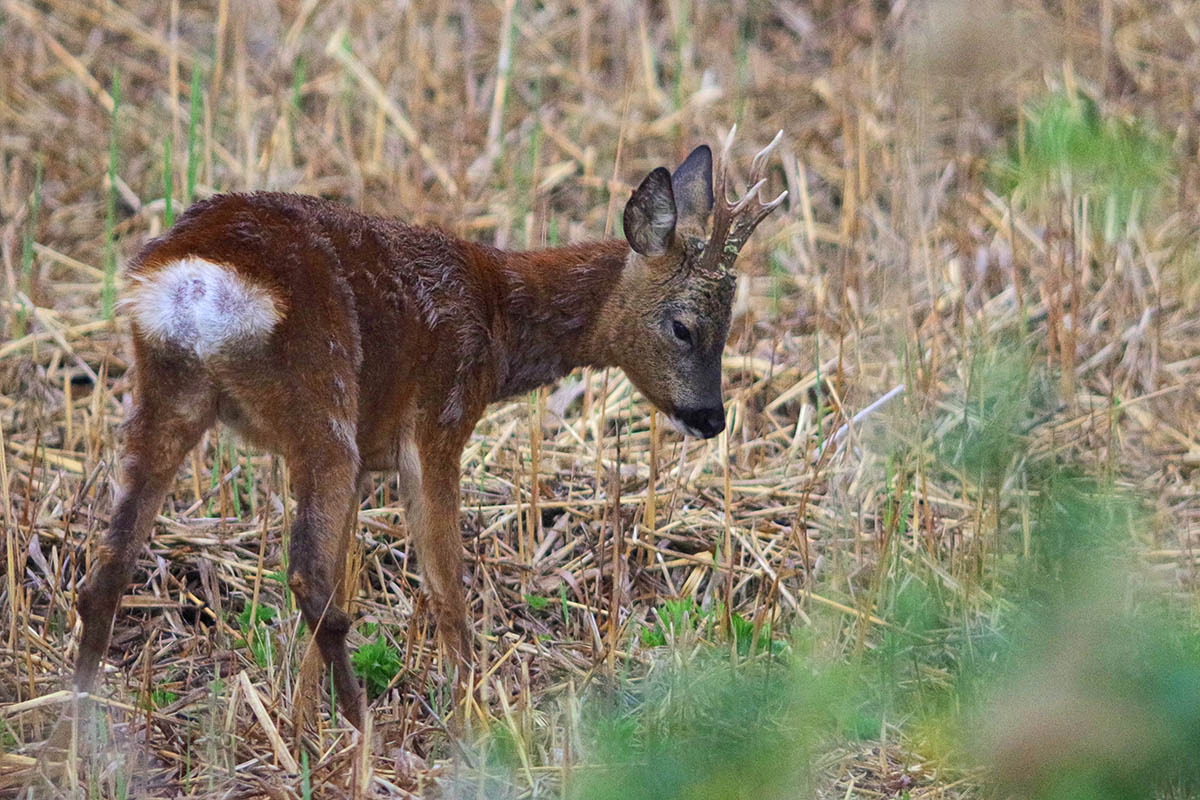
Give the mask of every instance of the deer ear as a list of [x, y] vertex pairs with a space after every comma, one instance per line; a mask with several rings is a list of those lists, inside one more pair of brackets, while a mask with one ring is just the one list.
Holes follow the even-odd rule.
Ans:
[[712, 154], [708, 145], [701, 145], [693, 150], [673, 174], [671, 181], [679, 222], [703, 229], [714, 204], [712, 161]]
[[660, 256], [670, 248], [676, 225], [676, 209], [670, 172], [662, 167], [658, 167], [650, 173], [633, 193], [624, 210], [623, 219], [625, 237], [634, 251], [647, 256]]

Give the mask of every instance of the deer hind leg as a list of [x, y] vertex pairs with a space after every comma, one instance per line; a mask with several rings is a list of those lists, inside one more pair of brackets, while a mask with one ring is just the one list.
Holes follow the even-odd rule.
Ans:
[[408, 490], [406, 519], [416, 551], [425, 590], [432, 608], [443, 653], [459, 668], [461, 685], [471, 658], [471, 639], [462, 580], [462, 547], [459, 523], [460, 501], [459, 489], [461, 449], [466, 435], [448, 437], [444, 433], [424, 437], [419, 444], [419, 491]]
[[148, 541], [154, 520], [183, 459], [215, 419], [215, 394], [209, 385], [191, 383], [192, 377], [182, 378], [178, 370], [165, 369], [148, 358], [138, 364], [139, 374], [134, 406], [125, 426], [124, 463], [124, 488], [120, 491], [110, 524], [97, 549], [76, 604], [83, 625], [73, 683], [78, 691], [90, 691], [108, 643], [117, 606], [130, 580], [138, 554]]
[[[339, 551], [347, 555], [342, 559], [344, 575], [338, 582], [334, 599], [335, 606], [349, 614], [356, 584], [356, 575], [351, 573], [349, 556], [358, 522], [359, 500], [366, 492], [369, 482], [365, 471], [361, 470], [340, 532], [342, 538], [338, 546]], [[325, 660], [319, 645], [316, 652], [306, 652], [299, 669], [296, 697], [294, 702], [295, 716], [294, 720], [297, 733], [305, 727], [308, 719], [313, 717], [320, 694], [322, 664]], [[353, 697], [346, 697], [347, 704], [353, 701]], [[335, 683], [336, 692], [341, 692]]]
[[[347, 720], [361, 730], [363, 718], [363, 694], [351, 666], [345, 639], [352, 621], [344, 606], [350, 592], [346, 572], [348, 549], [352, 530], [351, 517], [357, 510], [358, 469], [356, 452], [342, 444], [332, 442], [319, 449], [320, 454], [293, 471], [298, 504], [296, 520], [293, 524], [288, 579], [304, 618], [313, 635], [324, 664], [331, 669], [338, 704]], [[302, 697], [296, 705], [300, 709], [307, 698]]]

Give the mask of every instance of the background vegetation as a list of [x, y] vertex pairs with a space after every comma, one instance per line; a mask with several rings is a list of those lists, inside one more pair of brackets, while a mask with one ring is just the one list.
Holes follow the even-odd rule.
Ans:
[[[0, 523], [4, 524], [0, 622], [0, 792], [22, 796], [311, 796], [659, 798], [918, 797], [1140, 798], [1193, 796], [1200, 755], [1200, 627], [1197, 623], [1200, 281], [1196, 236], [1200, 6], [1163, 0], [661, 2], [95, 2], [0, 0]], [[455, 709], [441, 676], [392, 477], [380, 476], [362, 507], [355, 558], [357, 667], [373, 699], [373, 728], [364, 740], [325, 710], [316, 730], [293, 729], [293, 687], [305, 637], [283, 579], [290, 514], [286, 465], [213, 431], [180, 474], [117, 622], [107, 673], [76, 760], [39, 759], [39, 746], [72, 702], [64, 688], [75, 650], [74, 591], [110, 511], [129, 357], [118, 266], [197, 196], [267, 187], [313, 193], [509, 248], [618, 234], [620, 208], [636, 180], [738, 124], [735, 176], [779, 128], [786, 136], [767, 191], [791, 194], [743, 253], [733, 333], [726, 354], [729, 432], [713, 442], [684, 441], [665, 428], [619, 373], [591, 372], [491, 411], [464, 455], [465, 537], [479, 668], [473, 702]]]

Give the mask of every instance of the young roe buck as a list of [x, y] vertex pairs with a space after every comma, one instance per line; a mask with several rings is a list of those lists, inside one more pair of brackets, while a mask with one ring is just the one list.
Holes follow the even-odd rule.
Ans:
[[646, 397], [688, 434], [708, 438], [724, 430], [720, 361], [730, 322], [735, 259], [754, 229], [787, 195], [764, 204], [759, 196], [768, 158], [783, 132], [753, 160], [748, 191], [736, 204], [728, 200], [725, 178], [733, 130], [725, 142], [714, 192], [711, 150], [698, 146], [673, 174], [659, 166], [644, 179], [623, 209], [625, 239], [511, 253], [460, 240], [437, 230], [362, 215], [322, 199], [279, 192], [215, 196], [192, 206], [166, 234], [148, 244], [128, 267], [129, 288], [124, 301], [131, 317], [135, 361], [132, 408], [125, 424], [124, 484], [77, 601], [83, 628], [74, 680], [78, 691], [89, 691], [109, 641], [114, 615], [178, 467], [206, 430], [219, 419], [254, 445], [286, 457], [297, 502], [287, 579], [332, 677], [345, 718], [361, 729], [363, 701], [344, 642], [350, 623], [345, 565], [366, 471], [398, 470], [407, 523], [443, 649], [461, 668], [472, 651], [462, 579], [459, 488], [461, 451], [488, 404], [556, 380], [578, 366], [619, 366]]

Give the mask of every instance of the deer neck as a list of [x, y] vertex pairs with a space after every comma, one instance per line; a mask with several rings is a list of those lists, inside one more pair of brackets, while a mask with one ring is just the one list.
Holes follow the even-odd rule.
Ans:
[[576, 367], [613, 365], [601, 313], [618, 282], [628, 253], [628, 244], [618, 239], [536, 251], [505, 253], [500, 265], [502, 297], [496, 334], [498, 349], [497, 399], [519, 394], [561, 378]]

